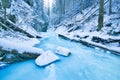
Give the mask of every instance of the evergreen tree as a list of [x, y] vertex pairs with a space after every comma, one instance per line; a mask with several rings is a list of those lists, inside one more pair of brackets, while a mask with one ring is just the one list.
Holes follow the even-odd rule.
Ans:
[[101, 30], [102, 26], [103, 27], [104, 13], [104, 0], [100, 0], [100, 5], [99, 12], [98, 25], [98, 30], [97, 28], [98, 31]]

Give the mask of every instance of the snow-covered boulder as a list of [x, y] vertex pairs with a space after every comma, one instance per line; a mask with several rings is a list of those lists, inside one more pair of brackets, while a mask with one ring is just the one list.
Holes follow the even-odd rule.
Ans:
[[46, 51], [46, 52], [42, 54], [36, 58], [35, 63], [39, 66], [44, 66], [56, 61], [59, 60], [59, 57], [58, 57], [53, 53], [50, 51]]
[[56, 49], [56, 53], [64, 56], [69, 56], [71, 54], [70, 50], [64, 47], [58, 46]]

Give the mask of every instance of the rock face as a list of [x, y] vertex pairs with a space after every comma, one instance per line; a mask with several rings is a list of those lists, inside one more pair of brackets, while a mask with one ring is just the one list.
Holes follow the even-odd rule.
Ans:
[[64, 56], [69, 56], [71, 54], [70, 50], [64, 47], [59, 46], [59, 47], [56, 48], [56, 53]]
[[35, 63], [39, 66], [45, 66], [58, 60], [59, 60], [59, 57], [58, 57], [53, 53], [51, 51], [47, 51], [38, 57], [37, 58], [35, 61]]

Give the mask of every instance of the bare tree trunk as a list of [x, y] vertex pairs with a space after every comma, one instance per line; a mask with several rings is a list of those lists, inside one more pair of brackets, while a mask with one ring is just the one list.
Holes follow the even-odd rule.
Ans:
[[82, 15], [83, 11], [82, 13], [83, 7], [83, 0], [80, 0], [80, 12]]
[[112, 12], [112, 0], [110, 0], [109, 3], [109, 16]]
[[2, 5], [4, 9], [4, 24], [6, 24], [6, 11], [7, 3], [6, 2], [8, 1], [4, 0], [2, 1]]
[[98, 25], [98, 29], [96, 30], [100, 31], [103, 26], [104, 14], [104, 0], [100, 0], [100, 7], [99, 12]]
[[64, 16], [65, 12], [65, 0], [63, 0], [62, 3], [62, 13]]
[[63, 11], [62, 6], [63, 8], [62, 4], [62, 0], [59, 0], [60, 7], [59, 5], [60, 11], [59, 10], [60, 13], [59, 18], [59, 22], [60, 24], [63, 14], [62, 16]]

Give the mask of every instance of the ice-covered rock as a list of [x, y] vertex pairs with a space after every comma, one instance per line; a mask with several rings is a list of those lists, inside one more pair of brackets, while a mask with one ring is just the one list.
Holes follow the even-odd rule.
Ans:
[[46, 52], [42, 54], [38, 57], [36, 58], [35, 63], [39, 66], [44, 66], [56, 61], [59, 60], [59, 57], [55, 55], [55, 54], [50, 51], [46, 51]]
[[1, 62], [0, 67], [3, 67], [7, 65], [3, 63], [2, 63]]
[[70, 50], [64, 47], [58, 46], [56, 49], [56, 53], [64, 56], [69, 56], [71, 54]]

